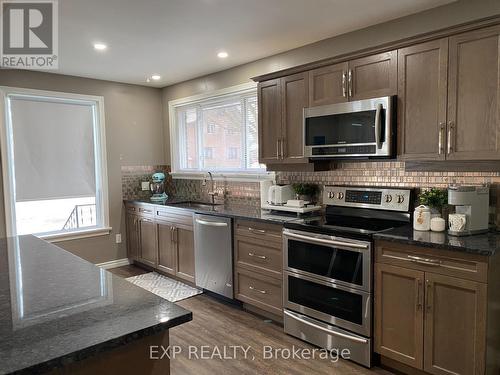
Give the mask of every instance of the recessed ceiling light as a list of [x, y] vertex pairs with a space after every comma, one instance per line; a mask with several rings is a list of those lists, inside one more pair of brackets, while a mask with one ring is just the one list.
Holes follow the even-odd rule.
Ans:
[[153, 75], [152, 74], [151, 79], [156, 80], [160, 80], [161, 78], [161, 76], [159, 75], [155, 75], [157, 74]]
[[95, 43], [94, 45], [94, 49], [96, 50], [103, 51], [101, 50], [105, 50], [107, 49], [107, 45], [102, 43]]
[[224, 51], [222, 51], [218, 53], [217, 56], [218, 57], [224, 59], [222, 58], [226, 58], [228, 57], [228, 53]]

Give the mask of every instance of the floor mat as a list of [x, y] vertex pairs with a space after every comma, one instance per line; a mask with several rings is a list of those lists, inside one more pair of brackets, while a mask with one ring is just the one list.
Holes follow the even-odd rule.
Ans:
[[154, 272], [144, 274], [127, 278], [126, 280], [167, 300], [171, 302], [176, 302], [202, 293], [202, 290], [195, 288], [176, 280], [167, 277]]

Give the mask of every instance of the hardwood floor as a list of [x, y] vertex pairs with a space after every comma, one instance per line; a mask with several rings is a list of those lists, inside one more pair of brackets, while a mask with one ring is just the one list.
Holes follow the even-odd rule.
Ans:
[[134, 265], [127, 265], [125, 266], [118, 267], [108, 270], [112, 273], [122, 277], [125, 278], [131, 277], [150, 272], [152, 271], [145, 270], [141, 268]]
[[[286, 349], [293, 350], [293, 348], [314, 349], [315, 347], [285, 334], [282, 327], [257, 316], [246, 312], [237, 307], [225, 304], [207, 295], [200, 295], [176, 303], [193, 312], [193, 320], [170, 330], [170, 345], [179, 347], [182, 351], [171, 360], [171, 371], [172, 375], [252, 374], [271, 374], [275, 375], [288, 374], [304, 374], [373, 375], [388, 375], [392, 373], [379, 368], [367, 369], [348, 361], [316, 358], [308, 359], [285, 358], [287, 353]], [[130, 275], [148, 272], [134, 266], [127, 266], [109, 270], [118, 275], [126, 277]], [[223, 356], [224, 345], [227, 350], [226, 354], [235, 359], [225, 358], [203, 359], [202, 348], [211, 354], [218, 348]], [[283, 357], [268, 359], [264, 358], [264, 347], [270, 347], [283, 353]], [[231, 346], [249, 349], [246, 359], [242, 349], [237, 350], [235, 357]]]

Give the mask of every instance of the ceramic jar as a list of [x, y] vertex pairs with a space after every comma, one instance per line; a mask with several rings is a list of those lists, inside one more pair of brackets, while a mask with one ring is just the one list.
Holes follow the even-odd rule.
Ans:
[[431, 212], [430, 208], [424, 205], [419, 205], [421, 206], [416, 207], [414, 213], [413, 226], [415, 230], [422, 231], [429, 231], [431, 226]]
[[430, 227], [431, 231], [436, 232], [443, 232], [446, 228], [446, 223], [444, 219], [439, 217], [433, 217], [431, 220]]

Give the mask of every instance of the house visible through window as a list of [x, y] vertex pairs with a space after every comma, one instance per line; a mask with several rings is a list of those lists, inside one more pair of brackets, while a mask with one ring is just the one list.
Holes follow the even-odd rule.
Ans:
[[214, 152], [213, 154], [214, 148], [212, 147], [205, 147], [204, 150], [204, 158], [209, 160], [214, 158]]
[[8, 230], [10, 235], [34, 234], [50, 237], [84, 231], [101, 230], [108, 228], [108, 218], [103, 113], [102, 98], [85, 96], [6, 88], [1, 91], [6, 111], [6, 125], [1, 129], [4, 133], [2, 151], [4, 180], [9, 182], [5, 192], [6, 210], [9, 216]]
[[214, 134], [215, 132], [216, 127], [215, 124], [211, 123], [210, 122], [207, 126], [207, 133], [210, 134]]
[[238, 148], [234, 147], [230, 147], [228, 150], [228, 159], [232, 160], [237, 159], [238, 159]]
[[257, 115], [257, 95], [255, 87], [245, 89], [193, 101], [183, 100], [171, 103], [169, 108], [171, 112], [172, 150], [173, 168], [174, 172], [201, 172], [205, 171], [245, 173], [261, 173], [265, 171], [265, 167], [258, 162]]

